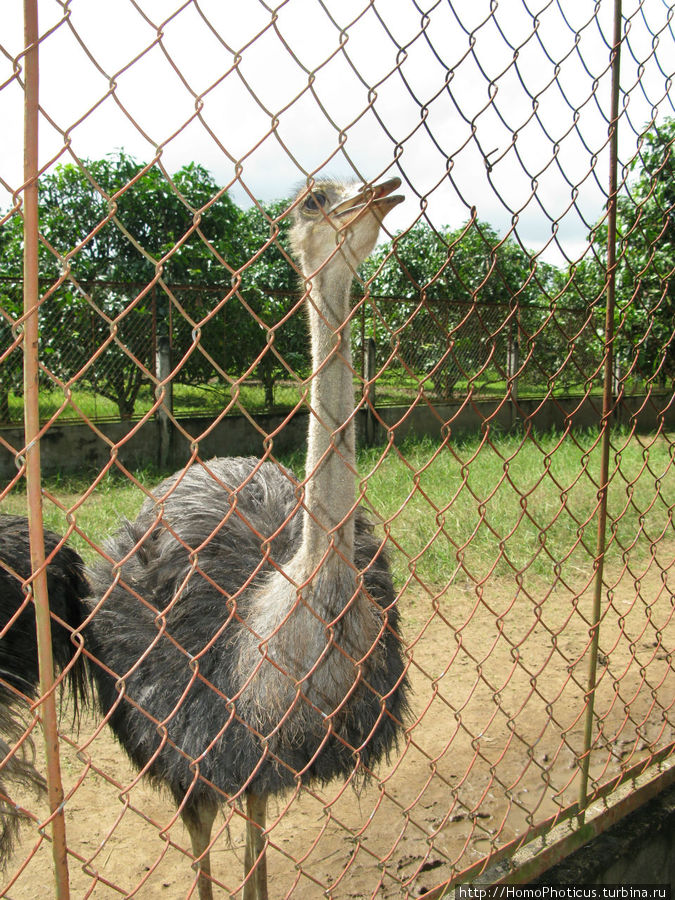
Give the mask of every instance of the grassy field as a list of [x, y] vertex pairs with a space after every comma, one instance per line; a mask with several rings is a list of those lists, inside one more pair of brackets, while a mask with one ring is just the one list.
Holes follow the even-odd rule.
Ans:
[[[231, 411], [238, 413], [243, 409], [252, 414], [292, 409], [302, 397], [301, 381], [280, 380], [275, 384], [273, 409], [267, 403], [263, 386], [259, 381], [249, 379], [233, 386], [217, 383], [195, 386], [174, 383], [174, 415], [181, 416], [218, 414], [234, 400], [237, 407]], [[39, 400], [40, 420], [46, 422], [58, 412], [61, 419], [79, 420], [82, 414], [93, 421], [120, 420], [118, 405], [108, 398], [89, 390], [74, 388], [71, 393], [71, 400], [64, 405], [65, 396], [60, 390], [41, 391]], [[406, 405], [422, 391], [430, 398], [442, 400], [441, 395], [435, 392], [433, 381], [428, 377], [410, 375], [401, 370], [395, 370], [378, 377], [376, 396], [378, 405]], [[464, 397], [470, 391], [478, 398], [502, 398], [509, 392], [506, 382], [495, 375], [493, 380], [484, 377], [479, 381], [460, 380], [454, 385], [453, 398]], [[135, 405], [134, 418], [141, 418], [154, 404], [153, 386], [146, 384], [141, 387]], [[21, 424], [23, 415], [23, 397], [10, 391], [8, 400], [10, 419], [6, 424]], [[522, 383], [519, 388], [520, 398], [544, 396], [549, 389], [547, 385], [529, 385]], [[582, 385], [572, 386], [563, 385], [552, 389], [552, 396], [583, 395], [585, 389]], [[362, 382], [355, 378], [354, 387], [356, 400], [362, 396]], [[602, 385], [597, 385], [591, 393], [598, 394]]]
[[[263, 386], [256, 382], [248, 382], [235, 389], [220, 385], [191, 386], [174, 384], [174, 413], [179, 416], [198, 415], [221, 412], [234, 398], [240, 407], [252, 413], [259, 413], [267, 411]], [[76, 389], [71, 392], [72, 401], [66, 405], [60, 414], [60, 418], [78, 421], [82, 414], [95, 421], [120, 419], [118, 404], [107, 398], [89, 391]], [[41, 392], [39, 400], [40, 420], [44, 422], [51, 418], [64, 405], [64, 394], [58, 390]], [[275, 388], [275, 403], [279, 408], [290, 409], [298, 402], [300, 391], [293, 385], [285, 383]], [[135, 406], [135, 418], [139, 418], [151, 408], [154, 401], [153, 390], [150, 385], [145, 385], [140, 390]], [[10, 392], [9, 398], [10, 424], [22, 423], [23, 411], [23, 398]]]
[[[572, 580], [587, 577], [592, 570], [596, 543], [600, 450], [596, 432], [571, 435], [499, 436], [489, 441], [476, 439], [442, 445], [429, 439], [407, 440], [402, 446], [373, 448], [359, 452], [360, 491], [382, 537], [386, 535], [397, 585], [412, 577], [438, 589], [458, 578], [479, 582], [495, 575]], [[632, 560], [658, 551], [659, 539], [672, 536], [675, 489], [672, 442], [664, 437], [630, 437], [618, 431], [613, 438], [608, 528], [608, 557], [614, 561], [628, 555]], [[134, 472], [135, 484], [118, 471], [104, 476], [92, 487], [95, 475], [46, 479], [44, 513], [47, 526], [62, 534], [68, 526], [68, 518], [96, 545], [115, 530], [121, 516], [134, 517], [146, 495], [167, 473], [145, 470]], [[25, 495], [16, 487], [0, 505], [3, 512], [25, 513]], [[71, 542], [89, 559], [96, 552], [76, 533]], [[300, 474], [303, 456], [297, 454], [280, 460]]]
[[[427, 584], [448, 584], [456, 575], [479, 583], [494, 575], [522, 574], [526, 577], [575, 579], [589, 575], [596, 550], [600, 449], [596, 432], [565, 436], [548, 434], [532, 439], [506, 435], [490, 442], [474, 440], [442, 448], [427, 440], [403, 447], [400, 454], [389, 453], [379, 464], [377, 452], [362, 455], [361, 463], [367, 485], [366, 496], [401, 549], [394, 560], [399, 579], [415, 571]], [[608, 506], [608, 558], [614, 560], [626, 553], [636, 556], [649, 554], [662, 535], [671, 537], [675, 489], [671, 443], [663, 438], [646, 440], [619, 434], [615, 437], [611, 463], [612, 478]]]

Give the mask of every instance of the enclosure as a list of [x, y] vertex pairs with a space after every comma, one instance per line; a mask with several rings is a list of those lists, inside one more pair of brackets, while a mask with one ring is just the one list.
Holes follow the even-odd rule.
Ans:
[[[0, 799], [24, 819], [0, 891], [17, 900], [53, 893], [61, 897], [196, 897], [201, 884], [182, 810], [204, 782], [208, 756], [241, 725], [261, 751], [260, 763], [236, 791], [215, 786], [220, 803], [212, 834], [210, 879], [216, 896], [244, 897], [262, 864], [242, 870], [252, 779], [271, 759], [287, 770], [260, 829], [272, 897], [439, 897], [459, 883], [524, 883], [671, 784], [674, 770], [674, 377], [675, 146], [673, 5], [661, 0], [538, 1], [294, 0], [224, 4], [208, 1], [115, 0], [102, 7], [79, 0], [5, 0], [0, 77], [3, 149], [0, 165], [0, 452], [15, 468], [0, 492], [0, 511], [29, 518], [31, 567], [21, 578], [11, 558], [0, 562], [22, 584], [24, 608], [36, 607], [40, 681], [35, 693], [0, 672], [22, 727], [8, 735]], [[246, 618], [243, 594], [220, 585], [211, 641], [182, 647], [171, 616], [202, 571], [243, 496], [269, 466], [291, 485], [296, 506], [269, 531], [247, 524], [260, 557], [244, 588], [267, 566], [264, 584], [293, 583], [312, 627], [312, 587], [341, 558], [351, 570], [354, 594], [336, 616], [317, 617], [328, 636], [325, 651], [299, 671], [276, 649], [289, 618], [259, 633]], [[178, 728], [211, 648], [236, 625], [254, 636], [258, 653], [298, 694], [270, 731], [258, 731], [243, 714], [245, 694], [211, 687], [223, 721], [194, 753], [182, 750]], [[183, 541], [186, 570], [165, 601], [129, 586], [135, 558], [145, 559], [161, 532], [177, 534], [168, 511], [173, 492], [193, 472], [233, 497], [227, 515], [198, 541]], [[321, 206], [343, 181], [368, 186], [347, 231], [377, 212], [378, 242], [344, 279], [350, 311], [336, 321], [316, 298], [351, 246], [337, 224], [331, 253], [315, 266], [299, 232], [306, 212], [315, 229], [346, 214], [340, 204]], [[46, 576], [63, 544], [75, 548], [91, 571], [108, 560], [111, 589], [92, 594], [85, 621], [68, 635], [74, 662], [53, 672]], [[304, 702], [325, 719], [325, 740], [306, 765], [280, 763], [272, 741]], [[354, 744], [342, 733], [362, 711], [339, 717], [388, 654], [401, 660], [402, 674], [376, 693], [377, 715]], [[262, 460], [242, 482], [225, 483], [212, 459], [243, 421]], [[296, 559], [271, 552], [302, 517], [304, 536], [322, 519], [327, 542], [306, 579], [295, 574]], [[113, 676], [114, 708], [87, 701], [76, 710], [67, 671], [79, 661]], [[166, 745], [179, 748], [192, 781], [179, 805], [146, 777]], [[134, 766], [110, 728], [125, 703], [138, 711], [154, 751]], [[309, 688], [325, 661], [345, 658], [356, 674], [343, 698], [324, 709]], [[151, 622], [151, 640], [120, 669], [91, 647], [118, 644], [135, 615]], [[160, 638], [184, 654], [182, 674], [137, 686]], [[86, 463], [82, 438], [59, 473], [46, 475], [41, 463], [76, 426], [99, 448], [96, 465]], [[382, 546], [362, 564], [339, 545], [364, 509]], [[365, 594], [381, 629], [366, 647], [339, 630]], [[350, 751], [340, 777], [309, 777], [330, 738]], [[11, 778], [12, 762], [31, 754], [49, 789], [37, 794]], [[389, 560], [392, 602], [370, 597], [368, 579]], [[127, 551], [116, 554], [108, 538], [140, 513], [142, 523]], [[389, 719], [399, 736], [369, 764], [369, 745]], [[117, 628], [96, 627], [115, 605], [118, 587], [131, 614]], [[161, 450], [132, 465], [130, 447], [149, 434]], [[177, 690], [171, 714], [158, 715], [151, 694]], [[320, 364], [307, 329], [334, 342]], [[167, 458], [187, 468], [176, 482], [165, 482]], [[4, 621], [1, 642], [21, 628], [18, 612]], [[407, 704], [391, 700], [408, 680]], [[45, 552], [43, 527], [59, 537]]]

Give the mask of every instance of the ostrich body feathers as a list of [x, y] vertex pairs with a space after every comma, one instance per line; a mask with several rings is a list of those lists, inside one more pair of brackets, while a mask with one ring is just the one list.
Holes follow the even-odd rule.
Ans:
[[[39, 681], [35, 612], [33, 601], [27, 600], [17, 576], [26, 581], [32, 573], [28, 522], [24, 517], [5, 515], [0, 517], [0, 632], [4, 632], [0, 640], [0, 733], [0, 760], [7, 758], [1, 772], [0, 792], [8, 799], [0, 799], [0, 866], [7, 862], [23, 816], [10, 801], [6, 783], [32, 788], [38, 794], [46, 790], [44, 778], [34, 767], [34, 747], [30, 735], [19, 744], [27, 726], [27, 705], [24, 697], [35, 698]], [[71, 640], [71, 631], [80, 627], [84, 619], [83, 599], [88, 590], [82, 559], [73, 549], [63, 546], [54, 555], [46, 570], [50, 609], [66, 626], [51, 618], [52, 651], [56, 670], [63, 670], [73, 659], [77, 647]], [[81, 655], [70, 668], [67, 678], [75, 703], [86, 698], [87, 677], [84, 659]], [[44, 531], [45, 554], [51, 556], [61, 539], [55, 533]], [[12, 620], [21, 608], [20, 614]]]
[[[319, 571], [308, 589], [313, 598], [312, 607], [295, 596], [279, 620], [272, 586], [285, 578], [279, 571], [292, 561], [301, 541], [303, 515], [292, 475], [274, 464], [253, 459], [216, 459], [170, 477], [155, 490], [158, 498], [165, 496], [161, 521], [152, 503], [146, 501], [134, 523], [126, 523], [106, 548], [112, 560], [126, 560], [120, 567], [120, 583], [113, 586], [114, 567], [98, 565], [91, 574], [94, 596], [104, 599], [86, 631], [87, 646], [114, 674], [92, 666], [103, 711], [112, 711], [109, 722], [135, 765], [170, 788], [178, 801], [189, 793], [189, 804], [214, 801], [205, 796], [211, 789], [194, 772], [229, 796], [245, 790], [272, 794], [295, 784], [298, 778], [326, 780], [351, 773], [359, 759], [366, 771], [394, 745], [405, 703], [404, 667], [396, 631], [398, 619], [392, 582], [382, 550], [361, 510], [356, 510], [354, 568], [363, 574], [363, 590], [357, 590], [356, 574], [341, 595], [334, 578]], [[370, 635], [364, 653], [354, 659], [350, 632], [365, 622]], [[274, 623], [264, 635], [256, 629], [262, 620]], [[295, 647], [293, 659], [284, 648]]]

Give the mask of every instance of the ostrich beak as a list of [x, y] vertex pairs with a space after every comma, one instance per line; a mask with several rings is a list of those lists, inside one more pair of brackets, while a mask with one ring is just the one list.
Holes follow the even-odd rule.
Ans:
[[380, 222], [388, 212], [405, 199], [403, 195], [397, 194], [392, 196], [392, 192], [401, 186], [401, 179], [396, 177], [375, 185], [365, 185], [352, 196], [341, 201], [329, 210], [326, 214], [329, 218], [341, 220], [345, 217], [349, 217], [347, 222], [340, 221], [338, 226], [342, 229], [351, 225], [369, 211], [374, 212]]

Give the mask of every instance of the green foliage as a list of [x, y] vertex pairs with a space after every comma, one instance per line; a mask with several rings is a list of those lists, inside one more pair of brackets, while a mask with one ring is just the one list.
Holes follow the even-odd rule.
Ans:
[[[675, 376], [675, 356], [673, 349], [675, 322], [675, 119], [666, 119], [663, 124], [648, 131], [645, 135], [638, 153], [630, 165], [634, 176], [618, 200], [617, 228], [619, 240], [617, 254], [617, 311], [615, 324], [617, 332], [617, 349], [624, 371], [630, 370], [663, 386]], [[607, 226], [603, 223], [595, 232], [597, 252], [602, 261], [606, 259]]]
[[[374, 447], [358, 452], [359, 484], [371, 519], [386, 523], [387, 547], [398, 588], [412, 576], [439, 590], [450, 584], [479, 583], [493, 574], [513, 577], [519, 571], [525, 587], [538, 591], [537, 578], [548, 582], [587, 583], [593, 570], [597, 527], [597, 492], [601, 452], [597, 431], [580, 433], [524, 435], [520, 433], [454, 439], [443, 445], [429, 438], [409, 436], [401, 446]], [[660, 537], [670, 529], [675, 495], [675, 482], [665, 476], [672, 466], [669, 441], [640, 438], [618, 431], [613, 436], [612, 457], [614, 474], [610, 483], [607, 563], [625, 565], [625, 554], [629, 548], [632, 565], [654, 553]], [[61, 534], [69, 527], [64, 512], [73, 509], [76, 524], [91, 540], [100, 544], [116, 527], [121, 515], [134, 519], [147, 494], [122, 473], [112, 469], [91, 491], [91, 474], [46, 479], [46, 494], [58, 498], [60, 507], [45, 500], [45, 524]], [[2, 503], [2, 512], [25, 514], [25, 493], [16, 487]], [[143, 487], [150, 491], [166, 473], [146, 469], [133, 474]], [[280, 459], [300, 475], [304, 464], [303, 453], [295, 452]], [[90, 545], [76, 535], [70, 540], [87, 559], [93, 558]]]
[[[275, 385], [307, 376], [309, 363], [305, 316], [299, 308], [297, 271], [287, 255], [288, 200], [240, 211], [203, 167], [192, 162], [170, 176], [159, 164], [143, 165], [121, 151], [102, 159], [62, 165], [40, 179], [41, 276], [40, 347], [42, 387], [47, 391], [60, 383], [94, 393], [114, 403], [123, 418], [135, 414], [140, 391], [152, 388], [156, 334], [171, 335], [175, 384], [223, 390], [252, 377], [262, 382], [267, 409], [275, 405]], [[561, 391], [597, 382], [603, 357], [606, 254], [606, 226], [603, 219], [593, 230], [591, 252], [564, 271], [542, 262], [525, 251], [513, 238], [502, 239], [489, 224], [473, 219], [460, 228], [435, 229], [422, 222], [376, 249], [359, 274], [371, 300], [365, 306], [364, 330], [352, 329], [356, 355], [361, 337], [377, 336], [378, 366], [390, 381], [405, 382], [413, 393], [422, 388], [443, 399], [473, 387], [479, 375], [482, 389], [506, 384], [513, 373], [505, 362], [515, 341], [519, 344], [521, 389]], [[675, 184], [675, 119], [647, 132], [632, 166], [632, 179], [619, 200], [619, 239], [615, 349], [624, 371], [661, 383], [675, 376], [674, 334]], [[19, 397], [23, 386], [20, 335], [15, 325], [22, 312], [23, 237], [21, 216], [15, 212], [0, 229], [0, 422], [10, 419], [10, 396]]]
[[[397, 303], [381, 303], [369, 327], [381, 333], [383, 326], [404, 366], [417, 373], [426, 373], [440, 396], [450, 398], [456, 384], [494, 363], [493, 379], [505, 378], [504, 365], [509, 329], [500, 327], [515, 304], [524, 309], [546, 299], [554, 269], [541, 261], [535, 265], [531, 257], [512, 239], [502, 240], [488, 223], [471, 220], [459, 229], [435, 230], [422, 222], [379, 248], [364, 265], [364, 276], [374, 297], [396, 297]], [[414, 319], [414, 327], [408, 327], [408, 322]]]
[[426, 299], [442, 302], [469, 303], [475, 300], [485, 303], [509, 303], [516, 298], [530, 300], [538, 294], [531, 282], [532, 266], [530, 256], [511, 239], [501, 240], [493, 228], [485, 222], [471, 221], [456, 229], [436, 230], [421, 222], [407, 232], [396, 236], [392, 242], [379, 248], [364, 266], [364, 277], [370, 281], [372, 293], [378, 296], [391, 296], [415, 300], [423, 294]]
[[599, 387], [604, 349], [603, 339], [605, 271], [593, 255], [585, 257], [566, 269], [547, 267], [545, 280], [546, 288], [539, 302], [523, 308], [520, 315], [520, 322], [523, 335], [521, 339], [521, 359], [529, 358], [519, 385], [535, 389], [541, 394], [544, 389], [554, 393], [591, 390]]
[[238, 211], [227, 195], [220, 192], [213, 178], [202, 166], [192, 163], [182, 167], [171, 179], [157, 164], [146, 167], [123, 152], [102, 159], [84, 161], [82, 168], [72, 164], [57, 167], [55, 173], [44, 176], [40, 183], [41, 233], [53, 250], [47, 265], [43, 264], [43, 274], [54, 272], [66, 261], [77, 281], [97, 280], [147, 282], [159, 272], [166, 282], [184, 282], [190, 277], [208, 283], [223, 277], [218, 255], [224, 258], [233, 256], [229, 239], [236, 227]]
[[22, 274], [22, 224], [18, 216], [14, 215], [0, 228], [0, 276], [5, 276], [0, 282], [0, 422], [8, 421], [10, 417], [10, 391], [21, 394], [23, 387], [23, 358], [19, 341], [20, 337], [15, 324], [23, 313]]
[[274, 407], [274, 386], [279, 377], [294, 378], [307, 372], [309, 359], [306, 319], [302, 310], [298, 308], [298, 273], [287, 254], [290, 219], [286, 214], [290, 201], [283, 200], [242, 211], [240, 230], [240, 257], [243, 262], [240, 292], [242, 327], [248, 339], [240, 345], [247, 355], [246, 359], [238, 360], [234, 370], [238, 374], [247, 369], [253, 360], [257, 360], [256, 373], [264, 386], [267, 408]]
[[637, 351], [639, 369], [649, 377], [655, 377], [663, 384], [675, 375], [675, 359], [672, 345], [675, 319], [675, 120], [667, 120], [665, 124], [647, 134], [641, 151], [632, 167], [639, 175], [628, 196], [620, 198], [619, 209], [621, 266], [619, 272], [620, 321], [627, 345]]
[[[203, 167], [189, 163], [171, 178], [156, 164], [147, 168], [122, 152], [103, 159], [59, 166], [40, 180], [40, 273], [46, 298], [40, 309], [41, 357], [54, 381], [68, 382], [74, 378], [117, 404], [122, 419], [132, 416], [139, 390], [153, 370], [153, 303], [156, 295], [146, 287], [159, 274], [166, 281], [196, 279], [207, 284], [223, 279], [222, 259], [234, 256], [230, 240], [236, 229], [238, 210]], [[23, 249], [20, 218], [16, 214], [3, 228], [0, 275], [20, 276]], [[11, 315], [18, 302], [10, 290], [3, 291], [3, 308]], [[59, 287], [58, 279], [66, 272], [69, 276]]]
[[[306, 321], [299, 307], [297, 273], [285, 251], [290, 223], [287, 214], [288, 202], [283, 200], [238, 211], [236, 227], [230, 233], [231, 253], [228, 262], [232, 269], [231, 284], [217, 292], [205, 289], [174, 291], [182, 307], [192, 312], [192, 319], [200, 325], [200, 339], [198, 348], [178, 374], [176, 381], [199, 386], [214, 380], [221, 382], [252, 375], [261, 381], [264, 389], [267, 409], [275, 404], [275, 386], [280, 378], [293, 378], [307, 370], [308, 359]], [[192, 322], [175, 315], [172, 332], [175, 356], [180, 356], [190, 347]], [[218, 314], [209, 319], [214, 304], [221, 302]]]
[[[60, 166], [40, 180], [40, 271], [43, 293], [49, 293], [40, 310], [41, 358], [52, 377], [43, 379], [45, 390], [77, 378], [77, 386], [115, 402], [123, 419], [133, 415], [140, 392], [154, 370], [154, 332], [171, 334], [176, 384], [198, 385], [223, 382], [253, 370], [263, 383], [270, 406], [277, 377], [307, 369], [306, 328], [304, 314], [288, 316], [297, 301], [297, 274], [282, 250], [288, 229], [286, 202], [240, 211], [202, 166], [192, 163], [170, 176], [157, 165], [146, 167], [121, 151], [104, 159]], [[12, 343], [11, 326], [21, 314], [22, 220], [14, 214], [0, 231], [0, 275], [17, 278], [17, 284], [3, 283], [0, 353]], [[0, 419], [9, 420], [9, 394], [21, 392], [21, 354], [17, 349], [7, 356], [0, 377]], [[64, 271], [69, 275], [62, 285], [52, 288]]]

